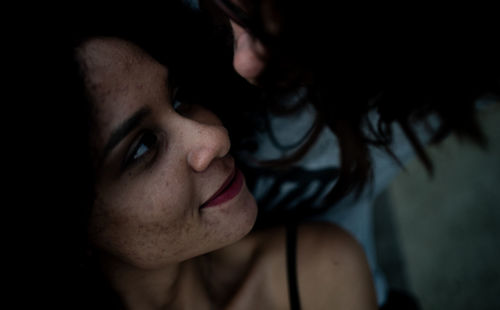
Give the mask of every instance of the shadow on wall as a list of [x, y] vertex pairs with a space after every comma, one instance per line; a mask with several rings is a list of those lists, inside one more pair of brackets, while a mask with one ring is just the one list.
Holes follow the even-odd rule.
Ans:
[[378, 199], [376, 206], [376, 219], [384, 217], [393, 219], [392, 223], [376, 223], [378, 248], [382, 268], [385, 268], [390, 286], [399, 289], [407, 289], [416, 295], [423, 310], [442, 309], [500, 309], [500, 127], [500, 103], [495, 103], [480, 107], [478, 116], [489, 142], [488, 150], [483, 150], [465, 141], [460, 141], [454, 136], [449, 137], [439, 145], [428, 147], [428, 151], [435, 164], [435, 176], [431, 179], [419, 161], [415, 159], [409, 162], [407, 169], [397, 177], [383, 196]]

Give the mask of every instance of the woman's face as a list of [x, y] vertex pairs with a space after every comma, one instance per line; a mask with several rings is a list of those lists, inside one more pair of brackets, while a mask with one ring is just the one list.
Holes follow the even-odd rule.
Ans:
[[[293, 86], [293, 80], [301, 80], [305, 78], [297, 75], [297, 68], [293, 61], [292, 53], [281, 50], [279, 54], [269, 46], [270, 41], [281, 42], [280, 38], [284, 29], [283, 17], [279, 9], [280, 3], [275, 0], [210, 0], [229, 18], [229, 22], [233, 35], [234, 44], [233, 59], [233, 66], [236, 72], [250, 83], [254, 85], [263, 86], [284, 87]], [[255, 33], [256, 29], [261, 34]], [[248, 28], [253, 28], [252, 32]]]
[[269, 54], [268, 48], [262, 43], [260, 39], [251, 34], [248, 30], [243, 27], [237, 22], [237, 18], [231, 8], [227, 6], [229, 4], [238, 9], [246, 16], [251, 16], [260, 15], [264, 23], [263, 27], [270, 32], [276, 28], [274, 23], [269, 21], [273, 21], [271, 8], [267, 5], [270, 1], [262, 1], [258, 2], [262, 5], [262, 12], [255, 12], [254, 1], [242, 0], [235, 0], [217, 1], [214, 2], [228, 15], [233, 34], [234, 43], [233, 66], [236, 72], [252, 84], [257, 85], [259, 78], [262, 74], [267, 66]]
[[168, 86], [168, 70], [132, 43], [118, 39], [108, 38], [96, 38], [86, 41], [78, 50], [77, 55], [83, 69], [86, 85], [94, 108], [92, 138], [97, 179], [96, 184], [96, 198], [90, 220], [89, 231], [91, 242], [107, 257], [141, 268], [157, 268], [215, 250], [238, 240], [250, 231], [255, 221], [257, 209], [254, 199], [247, 189], [240, 172], [236, 169], [233, 158], [228, 154], [230, 144], [226, 130], [216, 116], [199, 105], [190, 106], [173, 101], [175, 90]]

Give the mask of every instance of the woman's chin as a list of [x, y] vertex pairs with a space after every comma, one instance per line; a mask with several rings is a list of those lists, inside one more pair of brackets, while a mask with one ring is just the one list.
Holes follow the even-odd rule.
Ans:
[[202, 210], [205, 224], [207, 224], [206, 228], [214, 234], [220, 237], [218, 246], [222, 247], [229, 245], [238, 241], [245, 237], [252, 229], [254, 227], [257, 217], [258, 209], [255, 199], [244, 184], [244, 186], [240, 193], [233, 200], [217, 206], [213, 206]]

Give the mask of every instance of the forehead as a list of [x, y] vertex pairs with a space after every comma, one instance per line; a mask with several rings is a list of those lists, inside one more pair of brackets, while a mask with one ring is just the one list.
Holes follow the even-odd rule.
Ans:
[[97, 136], [105, 136], [119, 124], [139, 109], [152, 102], [157, 102], [160, 97], [165, 95], [167, 87], [166, 83], [167, 71], [165, 67], [156, 61], [144, 51], [132, 43], [124, 40], [113, 38], [94, 38], [83, 43], [77, 50], [77, 57], [82, 67], [87, 90], [91, 98], [97, 128], [100, 134]]
[[82, 66], [85, 78], [86, 85], [91, 94], [99, 96], [105, 95], [109, 93], [119, 86], [126, 86], [137, 80], [153, 80], [166, 73], [166, 69], [140, 48], [132, 43], [121, 39], [113, 38], [96, 38], [85, 41], [78, 49], [77, 56]]

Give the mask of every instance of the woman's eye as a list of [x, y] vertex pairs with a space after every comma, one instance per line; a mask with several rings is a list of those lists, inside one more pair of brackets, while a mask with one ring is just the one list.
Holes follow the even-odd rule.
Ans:
[[158, 141], [158, 139], [155, 133], [150, 131], [146, 131], [148, 132], [144, 132], [137, 142], [133, 147], [131, 151], [127, 157], [126, 166], [127, 166], [137, 161], [141, 160], [146, 156], [152, 153]]

